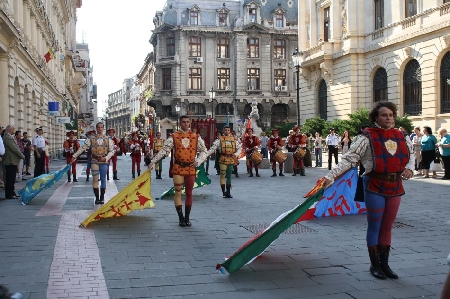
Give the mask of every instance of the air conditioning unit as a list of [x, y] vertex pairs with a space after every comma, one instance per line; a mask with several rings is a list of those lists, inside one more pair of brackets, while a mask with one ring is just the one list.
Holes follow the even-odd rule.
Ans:
[[275, 89], [277, 91], [281, 91], [281, 86], [276, 86]]
[[230, 89], [231, 91], [231, 87], [229, 86], [225, 86], [225, 90], [229, 91]]
[[203, 61], [203, 57], [196, 57], [196, 60], [194, 60], [198, 63], [202, 63]]
[[288, 90], [287, 86], [281, 86], [281, 91], [288, 91]]
[[280, 55], [279, 54], [278, 59], [285, 59], [284, 56], [285, 55]]

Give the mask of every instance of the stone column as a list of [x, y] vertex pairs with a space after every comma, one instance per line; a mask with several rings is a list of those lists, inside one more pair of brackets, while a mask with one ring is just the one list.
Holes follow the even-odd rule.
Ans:
[[9, 113], [10, 109], [9, 104], [9, 75], [8, 68], [9, 58], [7, 52], [2, 52], [4, 53], [0, 53], [0, 121], [2, 126], [6, 126], [9, 122]]

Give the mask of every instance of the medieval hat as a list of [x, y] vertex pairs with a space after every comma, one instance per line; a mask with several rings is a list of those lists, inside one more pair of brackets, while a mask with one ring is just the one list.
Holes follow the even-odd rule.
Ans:
[[115, 133], [115, 129], [114, 128], [110, 128], [106, 131], [108, 132], [106, 133], [113, 132], [114, 135]]
[[66, 133], [67, 138], [68, 137], [71, 137], [69, 136], [73, 134], [74, 136], [75, 134], [76, 133], [72, 130]]
[[278, 132], [279, 134], [279, 129], [272, 129], [272, 133]]
[[248, 133], [250, 129], [253, 133], [253, 128], [247, 128], [245, 132]]
[[92, 131], [88, 131], [87, 134], [88, 135], [94, 134], [97, 132], [94, 130], [90, 130]]
[[296, 125], [293, 129], [294, 132], [298, 130], [300, 130], [300, 126]]

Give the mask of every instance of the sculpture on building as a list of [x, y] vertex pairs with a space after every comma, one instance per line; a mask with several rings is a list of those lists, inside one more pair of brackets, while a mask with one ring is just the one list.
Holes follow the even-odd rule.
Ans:
[[253, 129], [253, 131], [254, 135], [259, 136], [260, 136], [262, 130], [258, 124], [258, 121], [260, 117], [257, 105], [258, 104], [255, 97], [251, 104], [252, 109], [250, 114], [250, 118], [249, 121], [251, 121], [251, 126]]

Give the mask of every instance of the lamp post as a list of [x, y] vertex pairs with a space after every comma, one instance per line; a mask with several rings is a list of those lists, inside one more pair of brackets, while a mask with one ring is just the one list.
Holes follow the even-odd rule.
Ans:
[[181, 108], [179, 104], [177, 103], [175, 107], [175, 108], [177, 115], [177, 132], [179, 129], [179, 118], [180, 114], [179, 116], [180, 110]]
[[209, 94], [212, 106], [212, 118], [214, 118], [214, 105], [213, 101], [215, 98], [216, 94], [213, 87], [211, 87], [210, 91], [209, 89]]
[[295, 51], [292, 55], [292, 60], [293, 64], [296, 69], [296, 89], [297, 95], [296, 93], [297, 99], [297, 125], [300, 125], [300, 105], [299, 90], [301, 89], [299, 85], [299, 72], [301, 65], [300, 58], [303, 54], [300, 50], [299, 52], [297, 47]]

